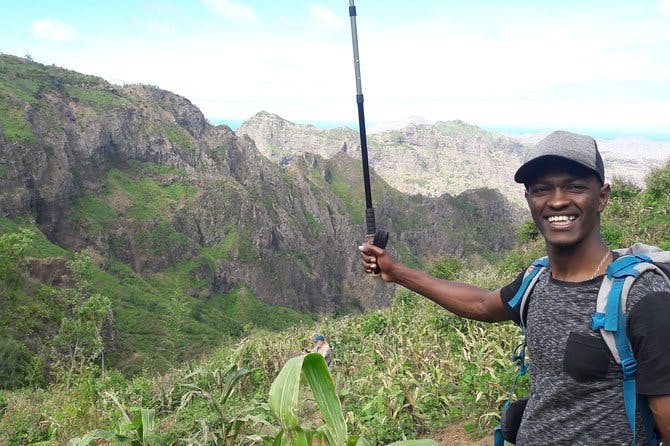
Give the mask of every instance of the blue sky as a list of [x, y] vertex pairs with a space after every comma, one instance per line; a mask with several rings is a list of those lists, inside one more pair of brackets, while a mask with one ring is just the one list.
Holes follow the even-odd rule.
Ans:
[[[527, 130], [559, 128], [603, 134], [670, 136], [670, 0], [608, 1], [509, 1], [358, 0], [356, 6], [366, 116], [370, 124], [419, 116], [431, 121], [457, 119], [487, 128]], [[35, 61], [97, 75], [113, 83], [149, 83], [185, 96], [201, 109], [211, 121], [237, 123], [264, 109], [301, 124], [356, 122], [354, 73], [347, 1], [196, 0], [186, 1], [119, 0], [114, 2], [22, 0], [0, 2], [0, 52], [22, 56], [29, 53]]]

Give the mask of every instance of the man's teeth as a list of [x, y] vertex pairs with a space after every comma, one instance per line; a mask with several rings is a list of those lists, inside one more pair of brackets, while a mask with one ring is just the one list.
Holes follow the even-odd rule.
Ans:
[[555, 222], [564, 221], [566, 222], [575, 220], [576, 216], [572, 215], [569, 216], [563, 215], [559, 216], [552, 216], [548, 217], [548, 221], [551, 222]]

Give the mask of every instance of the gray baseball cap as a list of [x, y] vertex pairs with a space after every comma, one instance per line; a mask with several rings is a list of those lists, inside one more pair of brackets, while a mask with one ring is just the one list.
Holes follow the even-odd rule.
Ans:
[[553, 132], [539, 142], [525, 153], [523, 164], [519, 167], [514, 176], [514, 180], [518, 183], [526, 183], [528, 179], [532, 178], [535, 170], [544, 163], [550, 162], [552, 158], [558, 158], [572, 162], [587, 168], [595, 173], [603, 185], [605, 178], [603, 161], [597, 147], [596, 141], [589, 136], [559, 130]]

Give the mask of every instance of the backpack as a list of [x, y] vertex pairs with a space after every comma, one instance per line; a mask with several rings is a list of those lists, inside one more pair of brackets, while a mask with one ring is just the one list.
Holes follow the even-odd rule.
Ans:
[[[629, 248], [613, 250], [620, 256], [609, 265], [598, 294], [596, 308], [592, 318], [592, 330], [599, 331], [615, 360], [621, 367], [623, 378], [623, 391], [625, 411], [633, 437], [632, 446], [636, 446], [635, 408], [639, 406], [649, 446], [658, 446], [660, 441], [656, 433], [652, 415], [645, 397], [636, 393], [636, 378], [637, 366], [626, 332], [626, 318], [625, 311], [628, 294], [634, 282], [643, 272], [654, 270], [670, 284], [670, 251], [664, 251], [654, 246], [637, 243]], [[533, 261], [525, 273], [520, 288], [507, 305], [512, 309], [520, 309], [520, 323], [524, 336], [523, 342], [516, 347], [511, 358], [519, 369], [510, 393], [510, 397], [503, 407], [500, 424], [494, 432], [494, 446], [503, 446], [505, 441], [514, 443], [525, 405], [525, 400], [512, 402], [512, 396], [517, 380], [526, 373], [528, 367], [525, 361], [526, 335], [525, 322], [525, 312], [528, 300], [534, 286], [541, 275], [550, 265], [547, 256]]]

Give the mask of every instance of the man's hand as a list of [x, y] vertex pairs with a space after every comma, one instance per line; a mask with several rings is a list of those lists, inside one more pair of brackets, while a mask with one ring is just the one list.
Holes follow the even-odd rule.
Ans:
[[393, 269], [396, 263], [392, 256], [386, 250], [375, 245], [366, 243], [366, 244], [359, 246], [361, 263], [366, 273], [371, 274], [378, 268], [380, 276], [384, 281], [388, 282], [394, 280], [392, 275]]

